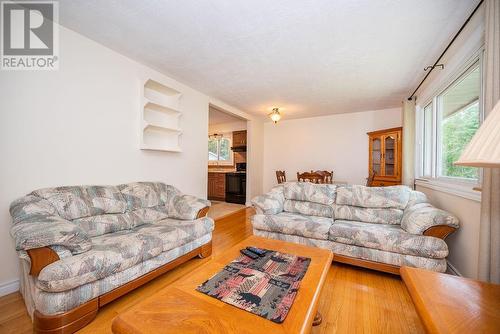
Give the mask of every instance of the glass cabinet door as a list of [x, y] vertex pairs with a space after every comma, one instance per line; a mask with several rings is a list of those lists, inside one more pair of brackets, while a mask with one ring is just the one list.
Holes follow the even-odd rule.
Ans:
[[397, 171], [396, 164], [397, 163], [396, 152], [397, 139], [395, 133], [390, 135], [384, 136], [384, 146], [383, 150], [384, 150], [383, 156], [384, 168], [384, 176], [395, 176]]
[[371, 155], [372, 165], [371, 167], [373, 172], [377, 175], [381, 175], [382, 149], [382, 141], [380, 137], [377, 137], [372, 139], [372, 150]]

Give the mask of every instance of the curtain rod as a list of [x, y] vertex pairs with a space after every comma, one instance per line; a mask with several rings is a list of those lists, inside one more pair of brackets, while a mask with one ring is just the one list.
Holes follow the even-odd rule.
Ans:
[[425, 81], [432, 71], [438, 64], [441, 59], [463, 30], [474, 15], [483, 2], [485, 0], [481, 0], [466, 20], [463, 24], [450, 42], [438, 58], [432, 67], [430, 67], [429, 71], [422, 80], [417, 87], [413, 92], [408, 98], [409, 102], [413, 98], [415, 94], [421, 86]]

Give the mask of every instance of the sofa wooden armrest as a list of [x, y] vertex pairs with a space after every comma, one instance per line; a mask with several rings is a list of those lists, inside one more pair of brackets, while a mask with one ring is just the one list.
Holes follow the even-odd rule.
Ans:
[[43, 268], [50, 264], [59, 260], [60, 259], [57, 253], [49, 247], [43, 247], [31, 249], [26, 251], [30, 259], [31, 265], [29, 274], [36, 277], [40, 272]]
[[207, 216], [209, 209], [209, 207], [207, 206], [199, 210], [197, 214], [196, 219], [202, 218], [206, 216]]
[[424, 231], [423, 235], [428, 236], [436, 237], [444, 240], [445, 238], [456, 230], [456, 228], [451, 226], [445, 225], [437, 225], [431, 227]]

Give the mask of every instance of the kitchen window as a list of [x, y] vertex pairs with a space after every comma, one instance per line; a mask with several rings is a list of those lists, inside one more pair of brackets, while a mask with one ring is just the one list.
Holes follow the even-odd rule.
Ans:
[[208, 143], [208, 163], [211, 165], [233, 165], [233, 155], [231, 149], [232, 144], [231, 133], [225, 134], [214, 134], [209, 136]]
[[417, 140], [420, 144], [419, 148], [420, 160], [417, 173], [420, 177], [416, 184], [423, 185], [422, 180], [449, 189], [457, 186], [463, 190], [472, 188], [480, 182], [480, 172], [479, 168], [457, 166], [453, 164], [459, 157], [479, 127], [482, 121], [482, 92], [481, 61], [479, 57], [457, 76], [446, 88], [442, 90], [419, 109], [417, 117], [420, 129], [417, 133]]

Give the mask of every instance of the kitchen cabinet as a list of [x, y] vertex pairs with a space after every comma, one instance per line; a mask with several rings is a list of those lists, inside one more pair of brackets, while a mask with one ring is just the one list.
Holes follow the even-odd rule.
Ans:
[[208, 172], [208, 199], [212, 200], [216, 200], [223, 201], [225, 200], [225, 172]]
[[402, 127], [394, 128], [376, 131], [367, 133], [369, 137], [369, 157], [368, 176], [374, 171], [375, 175], [372, 185], [375, 186], [389, 186], [401, 184], [402, 164]]
[[241, 130], [243, 131], [234, 131], [233, 134], [233, 147], [244, 146], [248, 145], [247, 144], [247, 131], [245, 130]]

